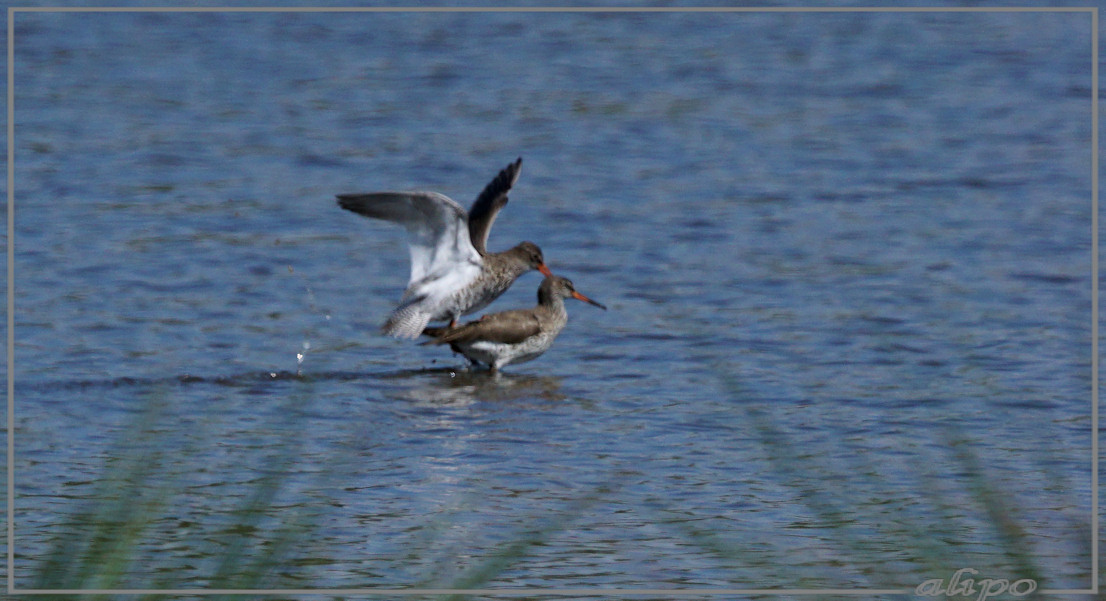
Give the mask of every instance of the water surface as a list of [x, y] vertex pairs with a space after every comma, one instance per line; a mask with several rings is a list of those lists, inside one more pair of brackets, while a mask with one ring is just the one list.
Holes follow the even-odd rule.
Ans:
[[[1090, 490], [1090, 28], [1084, 14], [19, 14], [16, 19], [16, 582], [29, 587], [60, 540], [86, 541], [115, 523], [90, 509], [128, 494], [145, 521], [118, 586], [182, 588], [212, 586], [228, 548], [250, 560], [271, 551], [279, 566], [258, 585], [275, 588], [453, 586], [504, 549], [512, 559], [486, 586], [685, 588], [913, 587], [945, 568], [973, 567], [997, 578], [1039, 577], [1043, 588], [1087, 588]], [[384, 189], [436, 189], [467, 205], [491, 177], [520, 155], [523, 173], [490, 237], [492, 251], [529, 239], [543, 247], [550, 266], [611, 310], [570, 303], [570, 323], [547, 355], [492, 379], [444, 350], [385, 338], [375, 332], [407, 283], [405, 232], [339, 210], [333, 194]], [[529, 273], [488, 310], [531, 306], [541, 276]], [[1006, 531], [995, 507], [1018, 525]]]

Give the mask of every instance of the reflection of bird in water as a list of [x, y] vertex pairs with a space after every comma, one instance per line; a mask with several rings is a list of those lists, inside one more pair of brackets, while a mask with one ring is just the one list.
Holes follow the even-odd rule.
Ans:
[[451, 368], [429, 369], [400, 371], [378, 377], [382, 379], [411, 381], [414, 385], [403, 391], [402, 396], [418, 402], [436, 405], [465, 405], [477, 402], [508, 402], [515, 401], [562, 402], [568, 397], [560, 392], [561, 379], [555, 376], [520, 374], [498, 374], [493, 379], [488, 372]]
[[338, 204], [345, 209], [367, 217], [394, 222], [405, 226], [410, 236], [411, 275], [400, 304], [391, 314], [382, 329], [386, 334], [401, 338], [417, 338], [430, 321], [450, 320], [452, 326], [459, 317], [482, 309], [506, 291], [519, 276], [530, 270], [537, 270], [547, 276], [551, 274], [537, 245], [527, 241], [500, 253], [487, 253], [486, 246], [488, 234], [498, 213], [508, 202], [507, 193], [517, 180], [521, 167], [521, 158], [500, 172], [484, 189], [467, 212], [453, 200], [437, 192], [382, 192], [338, 195]]

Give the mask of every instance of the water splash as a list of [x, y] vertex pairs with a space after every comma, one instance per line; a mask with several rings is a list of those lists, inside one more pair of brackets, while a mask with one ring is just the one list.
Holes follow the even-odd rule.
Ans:
[[310, 341], [305, 340], [302, 344], [302, 352], [296, 354], [297, 362], [297, 366], [296, 373], [298, 376], [302, 376], [302, 368], [303, 362], [307, 354], [311, 347]]
[[[292, 265], [287, 265], [288, 273], [294, 275], [299, 278], [305, 290], [308, 309], [311, 314], [321, 316], [326, 322], [330, 322], [332, 317], [330, 311], [319, 307], [316, 296], [312, 287], [304, 276], [296, 272]], [[303, 365], [308, 352], [311, 350], [311, 344], [308, 338], [314, 333], [312, 326], [304, 327], [304, 340], [301, 346], [301, 351], [296, 353], [296, 376], [303, 376]]]

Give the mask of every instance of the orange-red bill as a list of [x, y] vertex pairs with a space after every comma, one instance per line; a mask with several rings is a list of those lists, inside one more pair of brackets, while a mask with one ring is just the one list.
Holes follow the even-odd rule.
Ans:
[[538, 269], [540, 273], [547, 277], [553, 277], [553, 274], [547, 266], [543, 263], [538, 265]]
[[591, 304], [605, 310], [608, 308], [606, 306], [591, 299], [573, 290], [572, 294], [573, 298]]

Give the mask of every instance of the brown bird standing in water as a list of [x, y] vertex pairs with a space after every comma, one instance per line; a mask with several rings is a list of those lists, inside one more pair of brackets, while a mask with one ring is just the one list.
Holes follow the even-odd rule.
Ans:
[[567, 324], [567, 314], [563, 300], [572, 297], [606, 310], [605, 306], [577, 292], [570, 280], [557, 276], [549, 276], [544, 279], [538, 290], [538, 304], [535, 308], [512, 310], [486, 315], [479, 319], [453, 328], [439, 327], [425, 329], [422, 334], [434, 338], [422, 344], [449, 344], [454, 351], [462, 354], [472, 362], [488, 364], [493, 374], [506, 365], [533, 360], [548, 350], [559, 333]]

